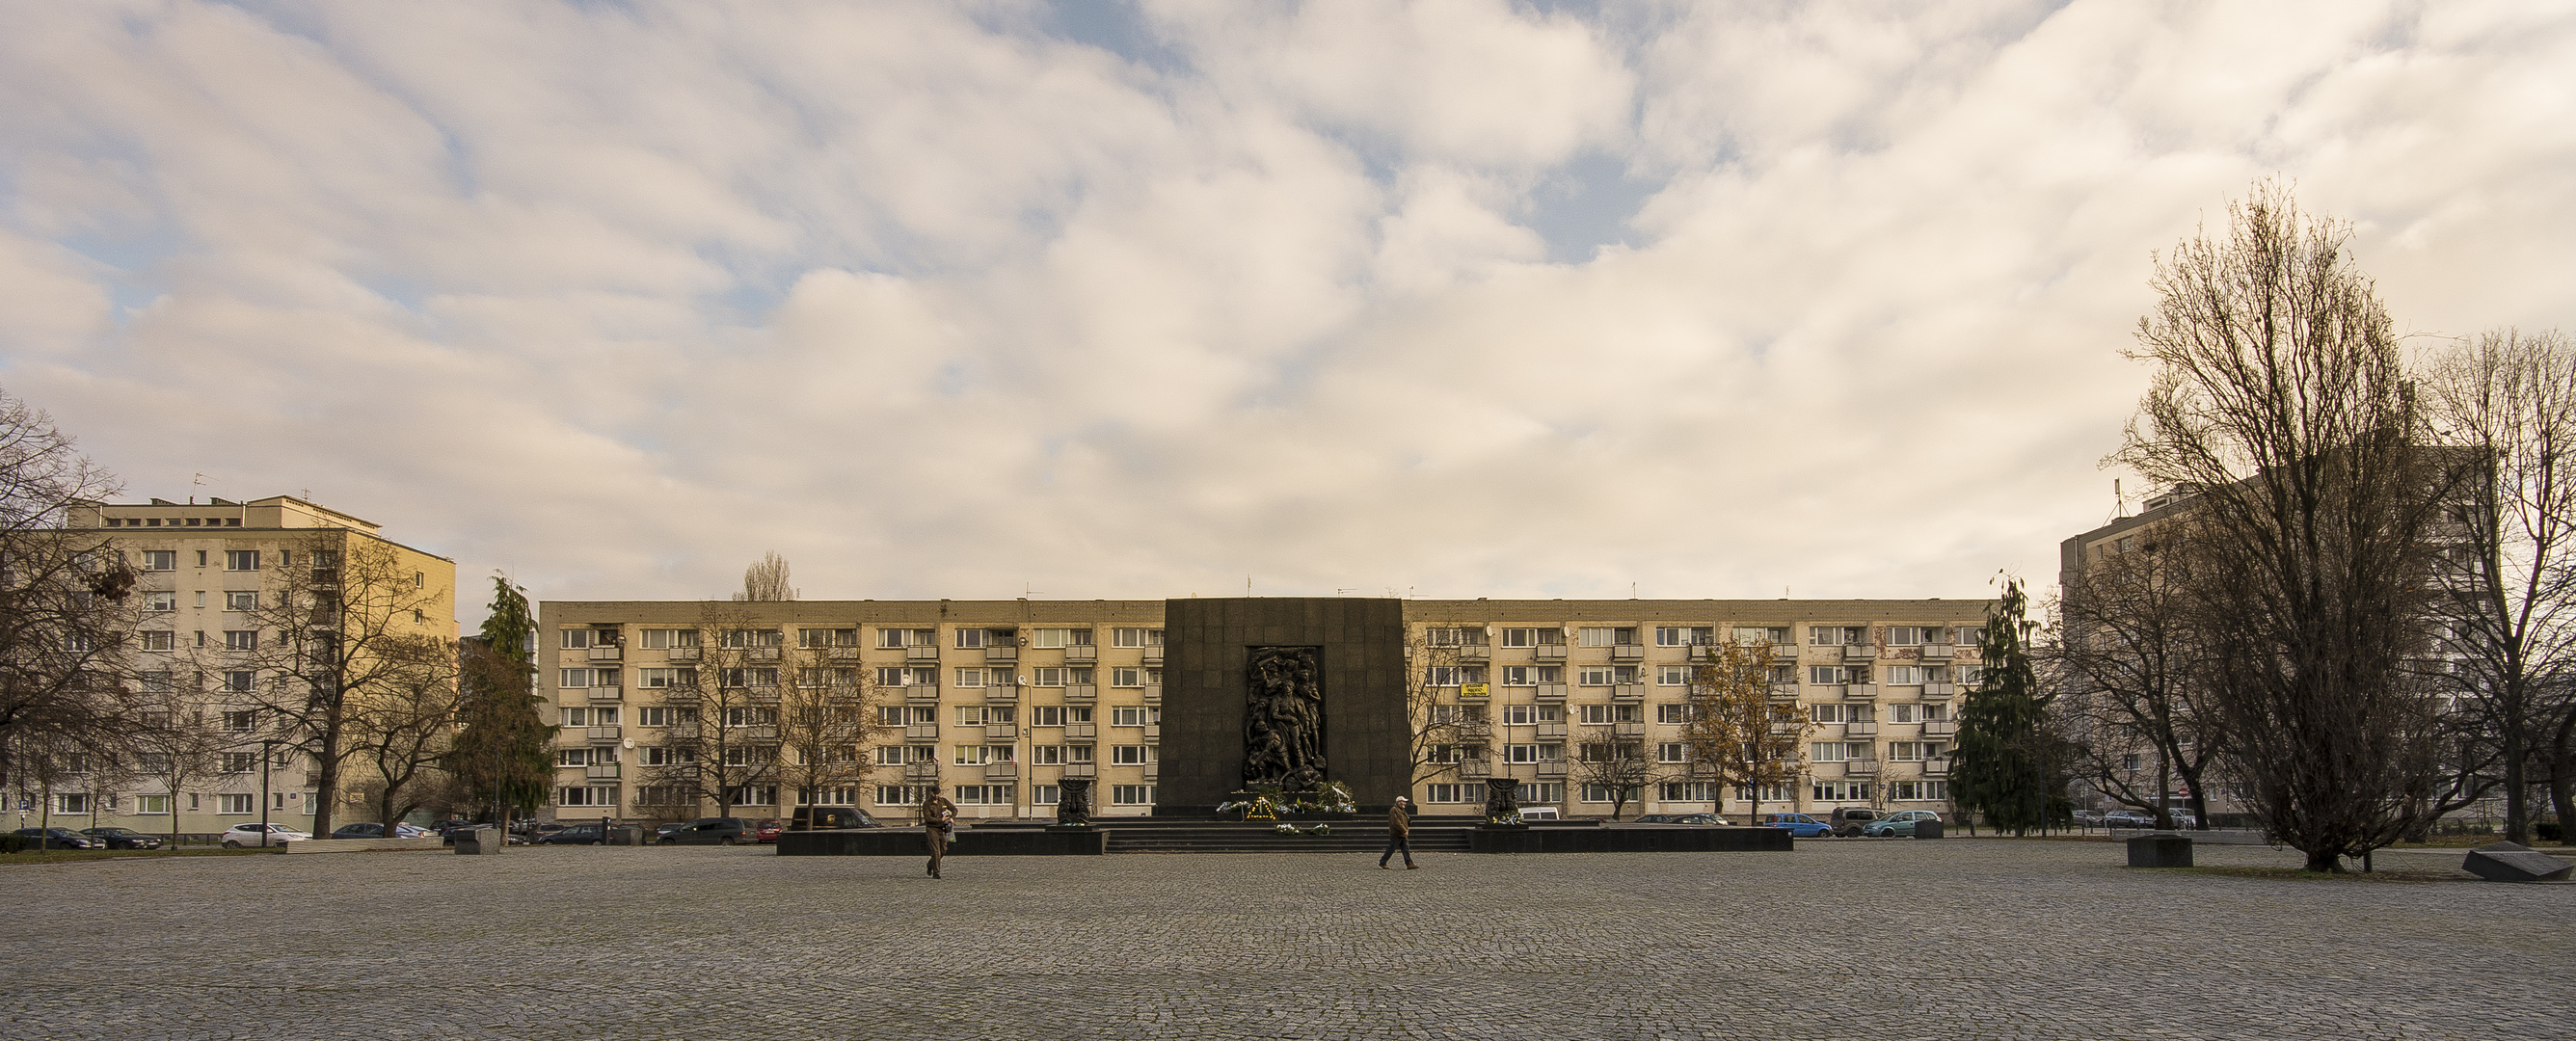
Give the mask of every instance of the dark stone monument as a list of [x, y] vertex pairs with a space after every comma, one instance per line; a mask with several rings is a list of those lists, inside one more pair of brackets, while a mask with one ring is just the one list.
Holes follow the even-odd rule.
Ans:
[[1087, 778], [1065, 778], [1059, 780], [1059, 800], [1057, 804], [1057, 825], [1067, 827], [1088, 825], [1090, 821], [1090, 792], [1093, 781]]
[[2463, 869], [2488, 881], [2513, 882], [2552, 882], [2568, 880], [2576, 867], [2520, 844], [2509, 842], [2498, 842], [2469, 851], [2464, 860]]
[[1518, 778], [1498, 777], [1486, 779], [1488, 792], [1484, 808], [1485, 821], [1490, 824], [1495, 823], [1517, 822], [1519, 809], [1517, 801]]
[[1411, 789], [1411, 730], [1405, 695], [1404, 626], [1400, 600], [1360, 598], [1197, 598], [1166, 601], [1158, 815], [1204, 816], [1251, 784], [1276, 785], [1294, 793], [1337, 781], [1348, 787], [1365, 812], [1380, 811]]
[[2128, 866], [2142, 868], [2185, 868], [2193, 866], [2193, 854], [2192, 841], [2189, 837], [2170, 832], [2156, 832], [2137, 836], [2127, 840]]

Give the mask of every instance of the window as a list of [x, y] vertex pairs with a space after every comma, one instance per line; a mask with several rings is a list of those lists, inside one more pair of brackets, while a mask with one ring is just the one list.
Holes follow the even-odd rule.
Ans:
[[1449, 687], [1486, 682], [1486, 670], [1481, 666], [1431, 666], [1426, 669], [1426, 684], [1433, 687]]
[[87, 793], [56, 793], [54, 797], [54, 812], [58, 814], [73, 815], [82, 815], [91, 813], [92, 799]]
[[1960, 645], [1975, 646], [1979, 643], [1983, 631], [1981, 627], [1969, 626], [1961, 626], [1954, 629], [1954, 642]]
[[1151, 754], [1152, 746], [1144, 745], [1113, 745], [1112, 764], [1125, 766], [1146, 764], [1154, 760]]
[[670, 638], [671, 630], [663, 629], [645, 629], [640, 631], [639, 638], [640, 646], [646, 649], [666, 649], [670, 647]]
[[251, 752], [224, 752], [219, 754], [219, 772], [227, 774], [245, 774], [255, 772], [258, 767], [259, 753]]
[[225, 569], [229, 571], [259, 571], [260, 552], [256, 550], [226, 550], [225, 555], [226, 560]]
[[1923, 681], [1921, 668], [1917, 666], [1901, 665], [1891, 665], [1886, 667], [1886, 677], [1884, 682], [1890, 685], [1903, 686], [1921, 685]]
[[1060, 785], [1032, 785], [1031, 805], [1048, 806], [1057, 805], [1060, 801]]
[[560, 670], [560, 681], [559, 686], [563, 688], [586, 688], [591, 686], [592, 670], [585, 668]]
[[1857, 715], [1849, 711], [1853, 706], [1837, 703], [1817, 704], [1808, 706], [1811, 722], [1822, 724], [1835, 724], [1847, 722]]
[[1756, 646], [1764, 644], [1781, 645], [1788, 645], [1792, 643], [1790, 628], [1785, 626], [1779, 627], [1738, 627], [1733, 630], [1733, 637], [1739, 645]]
[[641, 749], [643, 765], [659, 767], [666, 766], [684, 766], [694, 764], [696, 760], [695, 751], [687, 748], [674, 748], [654, 746]]
[[878, 785], [876, 789], [875, 801], [880, 806], [917, 807], [928, 795], [928, 786], [900, 785]]
[[1153, 804], [1155, 797], [1155, 785], [1125, 785], [1112, 785], [1112, 806], [1143, 806]]
[[1663, 686], [1684, 686], [1690, 682], [1691, 667], [1679, 665], [1663, 665], [1657, 667], [1657, 684]]
[[1617, 638], [1618, 629], [1611, 627], [1584, 627], [1579, 630], [1579, 646], [1588, 647], [1603, 647], [1625, 642]]
[[957, 724], [963, 726], [1007, 725], [1016, 721], [1016, 706], [961, 705], [956, 707]]
[[221, 689], [227, 693], [245, 694], [254, 692], [256, 687], [256, 673], [248, 670], [230, 670], [220, 674]]
[[166, 815], [172, 812], [172, 801], [170, 795], [137, 795], [135, 813], [143, 815]]
[[1849, 682], [1850, 671], [1846, 667], [1825, 665], [1809, 665], [1808, 683], [1816, 685], [1837, 686]]
[[1159, 724], [1159, 706], [1117, 706], [1112, 708], [1112, 726], [1144, 726], [1150, 724]]
[[1657, 744], [1657, 762], [1663, 764], [1679, 764], [1686, 761], [1686, 750], [1684, 744], [1676, 742], [1666, 742]]
[[1666, 703], [1656, 705], [1658, 724], [1675, 725], [1687, 723], [1691, 714], [1689, 705], [1677, 703]]
[[778, 669], [771, 667], [743, 667], [718, 669], [720, 685], [726, 688], [766, 688], [778, 686]]
[[1890, 626], [1887, 631], [1887, 642], [1889, 646], [1917, 646], [1934, 641], [1930, 638], [1934, 630], [1917, 626]]
[[1562, 684], [1564, 680], [1564, 666], [1512, 666], [1503, 668], [1503, 683], [1507, 686], [1529, 686]]
[[153, 592], [145, 594], [143, 608], [147, 612], [160, 613], [177, 611], [177, 598], [175, 592]]
[[1584, 686], [1608, 686], [1612, 684], [1613, 671], [1611, 667], [1603, 666], [1586, 666], [1578, 670], [1578, 684]]
[[1115, 628], [1113, 632], [1113, 646], [1118, 647], [1158, 648], [1163, 646], [1164, 630], [1157, 628], [1152, 629], [1138, 628]]
[[1609, 803], [1618, 801], [1618, 795], [1625, 794], [1630, 801], [1635, 800], [1638, 786], [1630, 785], [1615, 786], [1611, 785], [1586, 783], [1582, 787], [1582, 801], [1589, 803]]
[[1656, 627], [1656, 644], [1661, 647], [1704, 646], [1715, 643], [1713, 627]]
[[225, 644], [226, 650], [243, 651], [257, 650], [258, 646], [258, 630], [253, 630], [224, 631]]
[[1818, 801], [1833, 802], [1870, 801], [1872, 786], [1869, 782], [1819, 782], [1812, 785], [1812, 797]]
[[1889, 723], [1904, 724], [1915, 723], [1919, 721], [1917, 715], [1920, 706], [1910, 703], [1895, 703], [1887, 706], [1888, 710], [1888, 719]]
[[618, 803], [618, 788], [614, 786], [567, 786], [557, 789], [556, 805], [566, 807], [615, 807]]
[[1537, 805], [1560, 804], [1565, 801], [1565, 785], [1560, 782], [1521, 783], [1518, 790], [1517, 799], [1522, 805]]
[[145, 550], [142, 554], [145, 571], [174, 571], [177, 566], [177, 552], [169, 550]]
[[254, 794], [220, 794], [218, 798], [218, 813], [230, 815], [246, 815], [256, 813], [257, 809]]
[[1868, 643], [1866, 627], [1810, 625], [1810, 645], [1829, 646]]
[[1481, 800], [1481, 792], [1474, 801], [1467, 796], [1468, 786], [1457, 784], [1432, 784], [1426, 786], [1424, 802], [1432, 803], [1455, 804]]
[[650, 689], [666, 689], [674, 687], [690, 687], [695, 685], [695, 670], [679, 668], [645, 668], [637, 670], [639, 686]]
[[1938, 742], [1903, 741], [1891, 741], [1888, 745], [1888, 758], [1892, 761], [1901, 761], [1912, 762], [1939, 757], [1943, 745]]
[[1811, 746], [1810, 759], [1815, 762], [1842, 762], [1848, 759], [1848, 745], [1844, 742], [1813, 742]]
[[1714, 802], [1714, 786], [1708, 782], [1663, 782], [1658, 785], [1660, 800], [1668, 802]]
[[821, 629], [807, 628], [799, 630], [799, 646], [808, 649], [858, 647], [858, 632], [855, 628], [843, 629]]
[[783, 631], [775, 629], [729, 629], [720, 632], [720, 646], [729, 649], [774, 648], [783, 646]]
[[1032, 645], [1039, 648], [1087, 647], [1093, 645], [1093, 631], [1089, 629], [1041, 628], [1034, 631]]
[[[138, 677], [139, 690], [148, 693], [168, 693], [174, 689], [174, 678], [172, 673], [167, 671], [143, 672]], [[165, 725], [168, 720], [167, 714], [158, 714]]]
[[1918, 801], [1947, 802], [1947, 780], [1924, 781], [1892, 782], [1890, 786], [1890, 798], [1895, 801]]
[[1012, 805], [1016, 798], [1016, 785], [963, 785], [956, 788], [954, 802], [960, 805]]
[[1962, 686], [1977, 687], [1982, 686], [1984, 667], [1980, 665], [1963, 665], [1955, 667], [1958, 674], [1958, 681]]
[[145, 651], [171, 651], [175, 649], [175, 633], [168, 631], [144, 631], [139, 634], [140, 648]]
[[1061, 687], [1066, 685], [1065, 680], [1068, 670], [1060, 667], [1041, 667], [1033, 670], [1033, 685], [1041, 687]]
[[258, 608], [258, 595], [256, 591], [243, 591], [236, 590], [224, 592], [225, 610], [237, 612], [253, 611]]
[[[742, 728], [777, 725], [778, 720], [778, 710], [771, 708], [737, 707], [724, 709], [723, 726], [730, 728]], [[613, 717], [614, 708], [594, 708], [594, 715], [606, 713]], [[613, 718], [595, 718], [595, 722], [602, 723], [614, 722]]]

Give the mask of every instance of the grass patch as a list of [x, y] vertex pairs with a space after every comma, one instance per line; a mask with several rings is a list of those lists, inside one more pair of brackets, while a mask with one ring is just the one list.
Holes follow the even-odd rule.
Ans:
[[2185, 868], [2150, 869], [2202, 875], [2294, 881], [2406, 883], [2423, 883], [2449, 880], [2462, 876], [2416, 871], [2389, 871], [2332, 873], [2328, 872], [2312, 872], [2299, 868], [2251, 866], [2196, 866]]
[[200, 848], [176, 850], [69, 850], [25, 851], [13, 854], [0, 855], [0, 866], [69, 863], [83, 861], [185, 857], [226, 857], [282, 853], [283, 850]]

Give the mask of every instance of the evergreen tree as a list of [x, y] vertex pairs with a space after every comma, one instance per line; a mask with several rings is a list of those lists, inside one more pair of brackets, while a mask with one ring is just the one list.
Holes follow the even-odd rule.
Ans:
[[2027, 599], [2019, 579], [2007, 579], [2001, 600], [1991, 613], [1978, 643], [1983, 667], [1982, 681], [1968, 693], [1959, 720], [1951, 783], [1954, 802], [1968, 812], [1984, 815], [1996, 828], [2022, 834], [2049, 821], [2052, 809], [2066, 802], [2051, 754], [2054, 742], [2041, 725], [2046, 699], [2041, 696], [2026, 641], [2033, 624], [2026, 619]]
[[550, 748], [558, 727], [544, 723], [534, 691], [533, 638], [536, 622], [525, 595], [505, 580], [496, 576], [494, 597], [479, 636], [464, 640], [461, 676], [462, 726], [448, 763], [449, 769], [477, 800], [490, 800], [501, 817], [531, 812], [548, 798], [553, 772]]

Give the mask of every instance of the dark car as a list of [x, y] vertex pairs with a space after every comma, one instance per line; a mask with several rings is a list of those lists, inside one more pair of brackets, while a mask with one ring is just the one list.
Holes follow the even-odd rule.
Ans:
[[2107, 828], [2153, 828], [2156, 820], [2152, 814], [2136, 810], [2117, 810], [2105, 814], [2102, 823]]
[[804, 807], [797, 808], [789, 830], [821, 830], [878, 828], [884, 826], [856, 807]]
[[1710, 813], [1646, 814], [1634, 819], [1634, 823], [1651, 824], [1701, 825], [1724, 825], [1726, 821]]
[[1834, 835], [1844, 837], [1860, 836], [1869, 823], [1878, 819], [1880, 815], [1876, 810], [1862, 807], [1837, 807], [1829, 816], [1828, 821]]
[[[341, 826], [331, 833], [331, 839], [369, 839], [386, 837], [383, 824], [371, 822], [358, 822]], [[396, 823], [395, 838], [415, 838], [430, 836], [432, 832], [407, 823]]]
[[102, 848], [107, 845], [105, 840], [83, 835], [66, 828], [52, 827], [17, 828], [15, 834], [23, 840], [24, 848], [37, 851], [50, 850]]
[[165, 841], [162, 837], [141, 833], [126, 828], [110, 826], [82, 829], [81, 834], [88, 836], [110, 849], [125, 849], [148, 850], [161, 848]]
[[604, 833], [602, 826], [596, 823], [588, 823], [567, 826], [536, 839], [534, 844], [549, 845], [597, 845], [603, 841]]
[[694, 820], [661, 836], [658, 841], [662, 844], [704, 844], [733, 845], [755, 841], [755, 833], [749, 822], [741, 818], [725, 817], [710, 817]]

